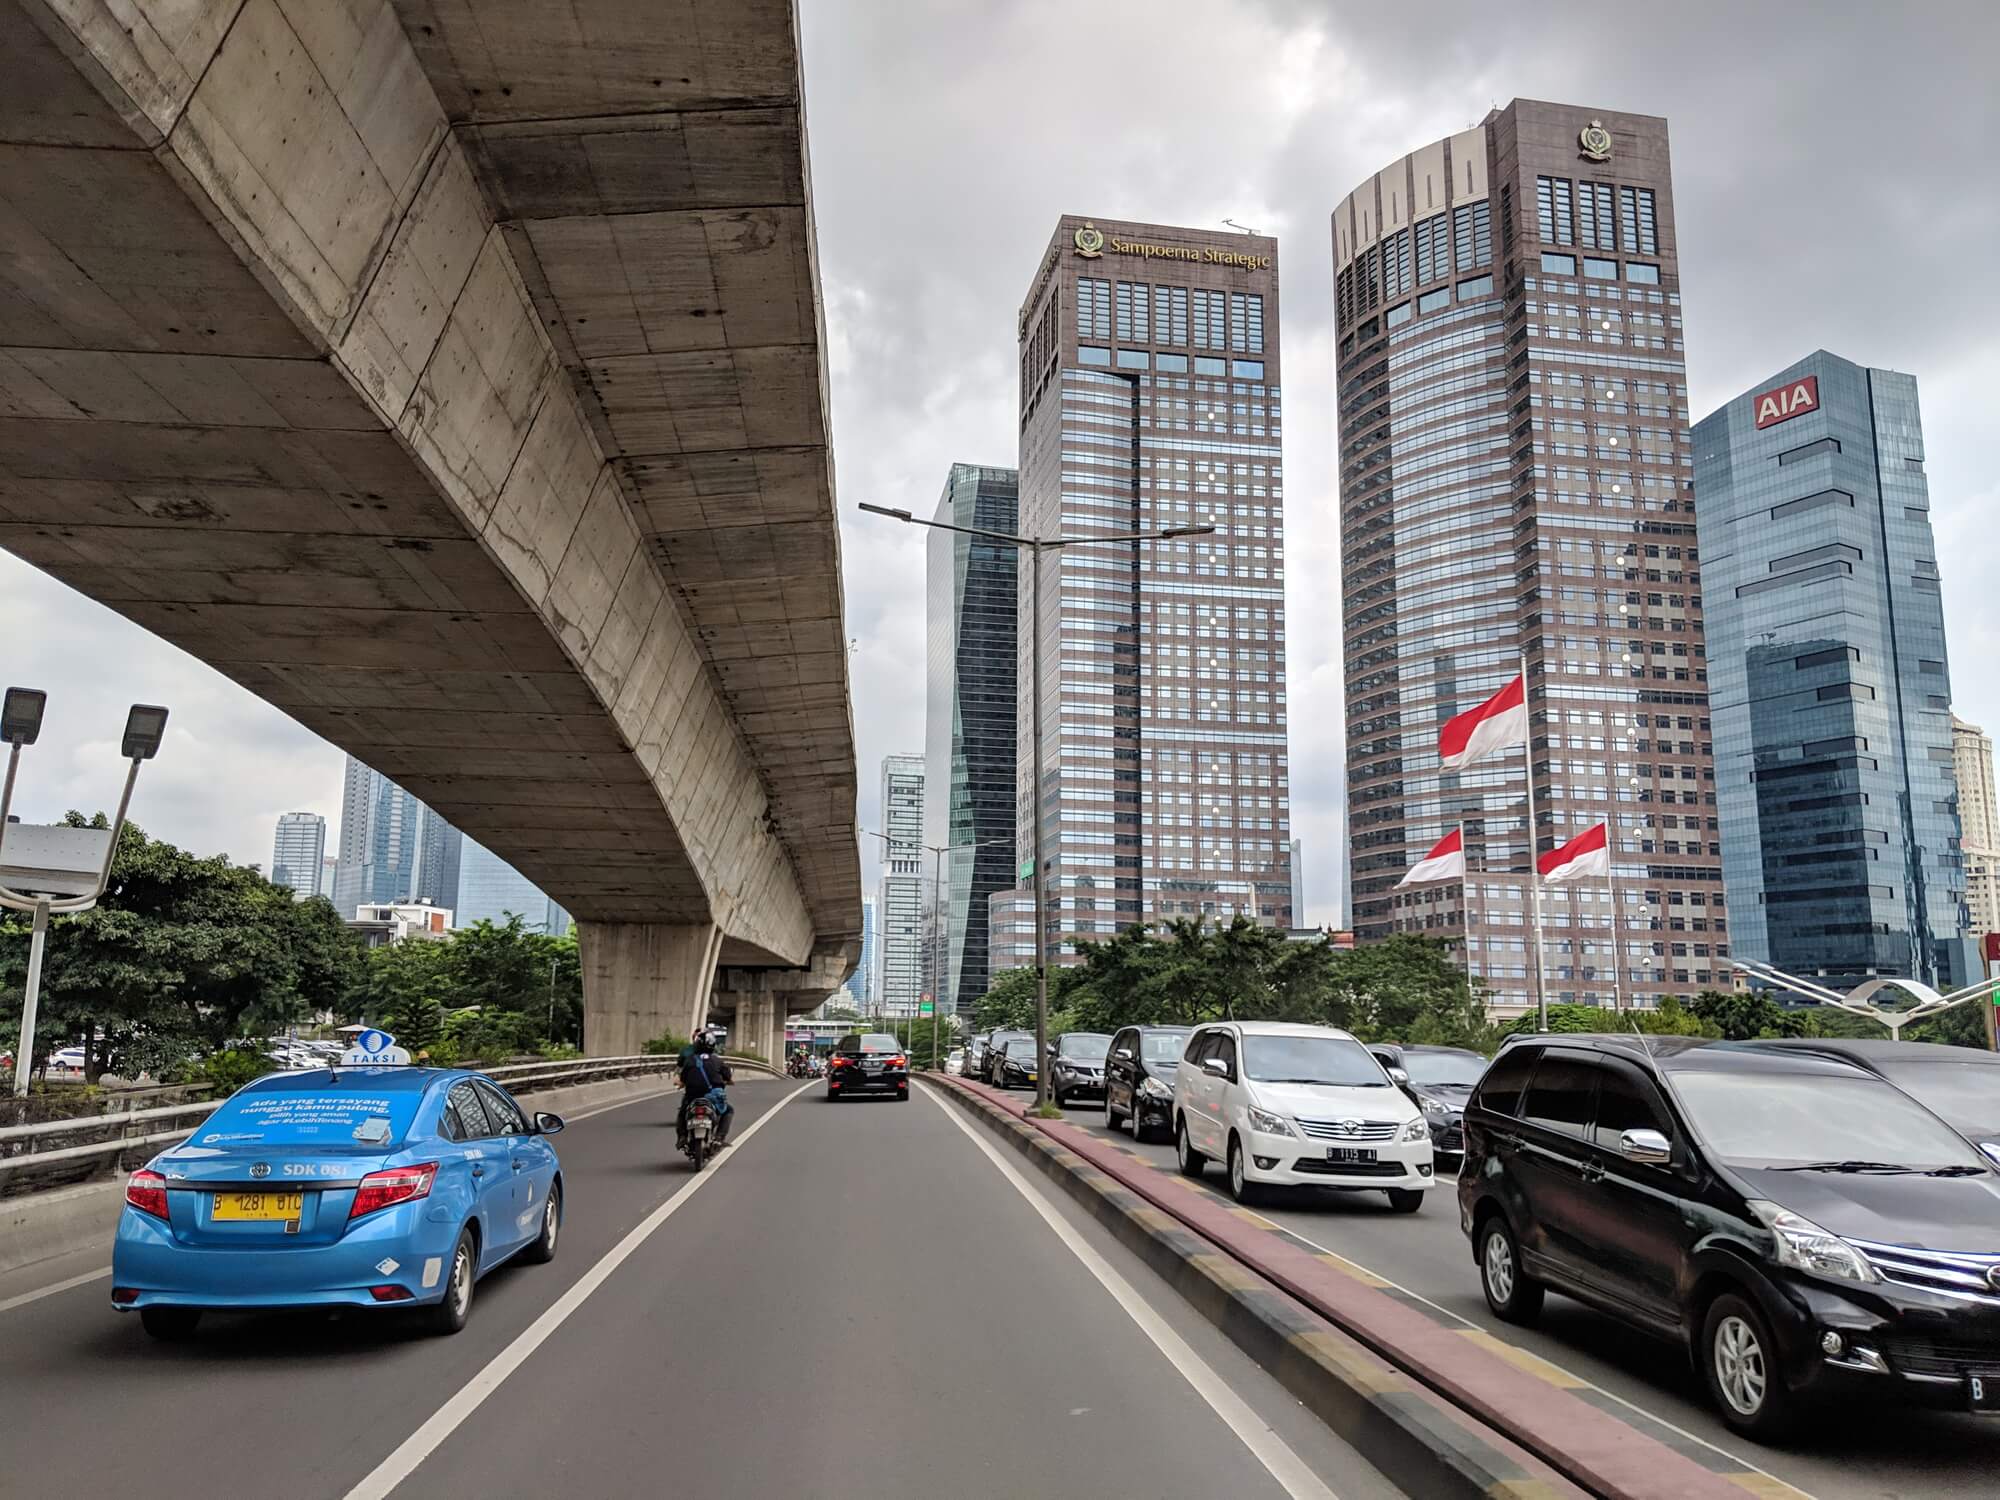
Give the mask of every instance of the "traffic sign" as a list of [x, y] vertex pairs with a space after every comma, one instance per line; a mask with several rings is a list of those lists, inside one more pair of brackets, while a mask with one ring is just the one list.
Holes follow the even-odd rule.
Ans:
[[927, 1000], [920, 1003], [919, 1012], [920, 1016], [932, 1016], [934, 1013], [934, 1006], [933, 1002]]
[[1018, 872], [1018, 879], [1031, 879], [1035, 872], [1035, 863], [1032, 856], [1022, 860], [1019, 865]]

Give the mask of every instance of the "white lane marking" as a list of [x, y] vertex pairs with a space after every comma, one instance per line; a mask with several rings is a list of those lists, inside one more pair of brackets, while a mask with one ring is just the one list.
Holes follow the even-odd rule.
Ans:
[[1245, 1210], [1253, 1216], [1382, 1283], [1470, 1329], [1481, 1332], [1520, 1349], [1565, 1376], [1635, 1412], [1671, 1432], [1730, 1460], [1733, 1464], [1787, 1486], [1809, 1500], [1808, 1493], [1733, 1452], [1679, 1426], [1659, 1414], [1554, 1361], [1496, 1329], [1487, 1328], [1471, 1318], [1435, 1302], [1352, 1259], [1255, 1210]]
[[[0, 1315], [50, 1296], [111, 1276], [112, 1268], [107, 1266], [28, 1292], [0, 1300]], [[566, 1123], [576, 1123], [631, 1104], [657, 1098], [674, 1090], [667, 1089], [639, 1095], [601, 1106], [579, 1114], [565, 1116]], [[423, 1284], [427, 1287], [435, 1284], [436, 1275], [426, 1272], [429, 1277]]]
[[[348, 1493], [344, 1500], [383, 1500], [484, 1403], [632, 1254], [705, 1184], [713, 1180], [722, 1163], [718, 1161], [713, 1169], [697, 1174], [636, 1226], [573, 1285]], [[790, 1092], [733, 1139], [739, 1144], [745, 1143], [786, 1105], [808, 1090], [800, 1089]]]
[[111, 1276], [111, 1268], [107, 1266], [92, 1271], [86, 1272], [30, 1292], [19, 1294], [0, 1301], [0, 1314], [39, 1300]]
[[1339, 1500], [1269, 1425], [1265, 1423], [1098, 1252], [992, 1146], [931, 1091], [926, 1091], [934, 1102], [1003, 1175], [1203, 1399], [1294, 1500]]

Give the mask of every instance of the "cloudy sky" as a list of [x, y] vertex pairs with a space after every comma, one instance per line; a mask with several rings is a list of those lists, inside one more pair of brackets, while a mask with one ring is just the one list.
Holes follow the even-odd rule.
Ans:
[[[1917, 375], [1921, 389], [1958, 713], [2000, 731], [2000, 483], [1994, 414], [2000, 383], [2000, 197], [1990, 145], [2000, 130], [1989, 68], [2000, 51], [2000, 8], [1985, 0], [1914, 4], [1890, 13], [1874, 3], [1689, 4], [1373, 5], [1286, 0], [801, 0], [815, 194], [828, 332], [864, 826], [876, 826], [880, 758], [923, 748], [923, 683], [911, 667], [923, 626], [923, 551], [918, 531], [853, 511], [862, 500], [928, 511], [952, 461], [1015, 463], [1014, 315], [1056, 217], [1064, 212], [1214, 227], [1227, 217], [1280, 238], [1286, 366], [1290, 698], [1295, 832], [1306, 841], [1309, 917], [1331, 920], [1333, 864], [1344, 848], [1337, 790], [1341, 715], [1329, 211], [1365, 175], [1518, 95], [1667, 116], [1672, 137], [1693, 417], [1816, 347]], [[51, 689], [50, 721], [25, 773], [21, 811], [35, 820], [116, 796], [116, 738], [128, 702], [165, 701], [175, 710], [168, 746], [142, 779], [137, 816], [177, 843], [264, 863], [280, 811], [336, 812], [341, 755], [193, 660], [0, 553], [0, 677]]]

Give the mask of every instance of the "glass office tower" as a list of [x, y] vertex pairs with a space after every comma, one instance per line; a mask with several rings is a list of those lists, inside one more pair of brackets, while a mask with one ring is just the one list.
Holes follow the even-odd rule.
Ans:
[[884, 757], [881, 768], [883, 840], [880, 888], [876, 906], [880, 971], [874, 1013], [901, 1018], [918, 1016], [925, 983], [924, 913], [931, 885], [929, 857], [924, 849], [925, 760], [921, 755], [894, 754]]
[[[926, 729], [926, 843], [951, 850], [943, 858], [944, 888], [935, 905], [944, 927], [939, 1003], [946, 1010], [967, 1010], [986, 991], [990, 977], [989, 896], [1015, 884], [1016, 653], [1018, 570], [1014, 547], [935, 529], [928, 533], [928, 683]], [[934, 516], [940, 522], [1013, 534], [1017, 526], [1018, 483], [1014, 469], [954, 464]]]
[[1696, 502], [1704, 570], [1721, 837], [1739, 954], [1795, 972], [1852, 981], [1873, 975], [1908, 975], [1944, 989], [1980, 975], [1967, 920], [1939, 565], [1932, 531], [1916, 381], [1907, 375], [1859, 366], [1820, 350], [1728, 402], [1694, 428]]
[[[1666, 121], [1655, 117], [1518, 99], [1466, 130], [1393, 161], [1341, 201], [1333, 218], [1342, 519], [1342, 564], [1352, 921], [1361, 940], [1426, 929], [1459, 944], [1503, 1014], [1532, 1006], [1536, 985], [1527, 882], [1533, 854], [1608, 821], [1620, 904], [1605, 883], [1578, 883], [1544, 900], [1549, 1001], [1605, 1005], [1695, 993], [1729, 981], [1689, 458], [1678, 266]], [[1438, 727], [1513, 678], [1525, 658], [1538, 826], [1526, 829], [1526, 779], [1518, 750], [1452, 774], [1439, 768]], [[1463, 822], [1470, 882], [1394, 890], [1406, 868]]]
[[[1213, 524], [1216, 534], [1172, 542], [1073, 547], [1042, 560], [1040, 621], [1028, 619], [1027, 559], [1023, 558], [1017, 847], [1029, 859], [1040, 819], [1052, 960], [1074, 959], [1074, 936], [1103, 937], [1141, 921], [1240, 915], [1283, 928], [1291, 924], [1285, 673], [1282, 432], [1277, 243], [1263, 236], [1063, 216], [1038, 266], [1019, 314], [1020, 529], [1038, 537], [1108, 536], [1180, 525]], [[1043, 785], [1032, 786], [1031, 664], [1036, 630], [1042, 643]], [[1023, 892], [995, 895], [1011, 958]]]
[[275, 833], [270, 879], [272, 883], [289, 887], [300, 900], [322, 894], [326, 823], [322, 815], [306, 812], [293, 812], [280, 815]]

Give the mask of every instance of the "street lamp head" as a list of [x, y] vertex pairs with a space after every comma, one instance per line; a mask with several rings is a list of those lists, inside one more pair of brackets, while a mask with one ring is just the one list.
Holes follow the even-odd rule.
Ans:
[[1165, 538], [1209, 535], [1217, 532], [1217, 527], [1211, 524], [1204, 524], [1165, 529], [1160, 535]]
[[157, 753], [162, 743], [169, 710], [163, 706], [135, 704], [130, 709], [122, 740], [121, 757], [134, 761], [151, 760]]
[[46, 692], [37, 689], [10, 687], [4, 693], [4, 708], [0, 708], [0, 742], [17, 746], [28, 746], [34, 744], [39, 734], [46, 704]]
[[865, 502], [860, 502], [858, 508], [863, 511], [883, 515], [906, 522], [911, 522], [914, 518], [911, 512], [905, 509], [898, 509], [885, 507]]

